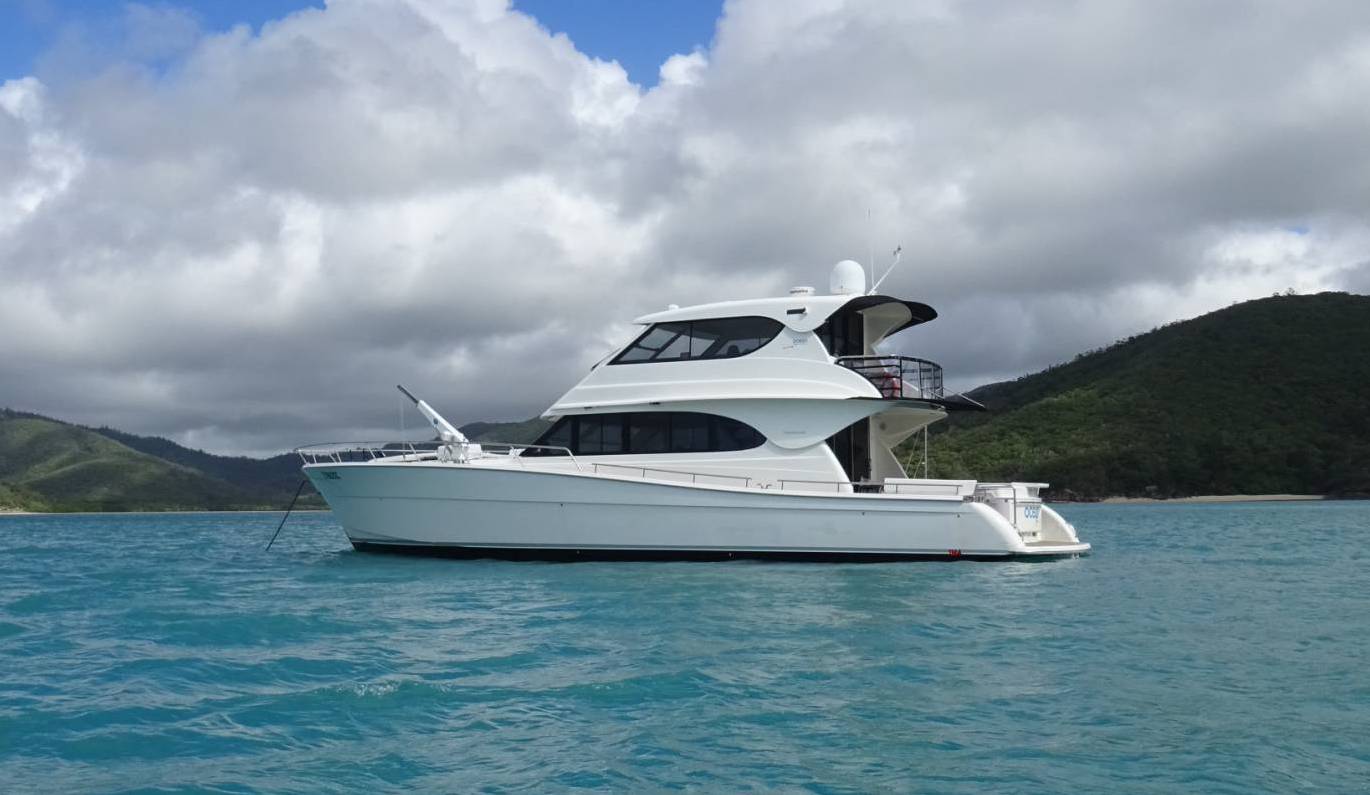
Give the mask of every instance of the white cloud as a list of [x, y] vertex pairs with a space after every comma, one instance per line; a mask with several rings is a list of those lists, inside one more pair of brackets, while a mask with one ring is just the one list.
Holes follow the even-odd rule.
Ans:
[[0, 98], [0, 403], [229, 450], [267, 451], [310, 439], [382, 434], [396, 423], [390, 385], [403, 380], [462, 421], [534, 415], [629, 331], [625, 319], [669, 304], [739, 297], [824, 281], [830, 262], [903, 244], [906, 262], [885, 288], [932, 302], [943, 318], [905, 336], [904, 347], [943, 361], [960, 386], [1020, 373], [1168, 321], [1282, 289], [1365, 288], [1370, 244], [1370, 40], [1370, 6], [1349, 0], [1309, 8], [1255, 1], [1242, 12], [1175, 1], [995, 6], [967, 3], [729, 1], [712, 49], [667, 58], [657, 88], [642, 92], [617, 65], [590, 58], [500, 0], [337, 0], [250, 31], [205, 34], [185, 15], [161, 5], [131, 6], [112, 46], [56, 49], [37, 76], [3, 84]]
[[688, 54], [676, 54], [671, 56], [663, 62], [659, 70], [659, 83], [669, 86], [691, 86], [700, 82], [708, 64], [707, 58], [704, 52], [697, 50]]

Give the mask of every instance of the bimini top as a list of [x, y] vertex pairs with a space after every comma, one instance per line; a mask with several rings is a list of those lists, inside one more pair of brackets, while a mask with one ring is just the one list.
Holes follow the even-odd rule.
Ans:
[[879, 307], [878, 312], [889, 326], [880, 336], [886, 337], [915, 325], [931, 321], [937, 317], [936, 311], [926, 304], [880, 295], [808, 295], [800, 294], [786, 297], [728, 301], [670, 309], [638, 317], [632, 322], [643, 325], [681, 321], [704, 320], [734, 317], [763, 317], [775, 320], [795, 331], [813, 331], [838, 312], [868, 310]]

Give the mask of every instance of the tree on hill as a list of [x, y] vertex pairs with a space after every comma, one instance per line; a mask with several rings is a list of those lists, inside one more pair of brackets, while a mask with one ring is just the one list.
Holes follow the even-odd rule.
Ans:
[[989, 385], [969, 393], [988, 407], [989, 413], [956, 417], [934, 430], [930, 460], [934, 476], [1051, 481], [1056, 497], [1095, 499], [1113, 495], [1169, 497], [1219, 493], [1309, 493], [1370, 496], [1370, 355], [1370, 297], [1335, 292], [1308, 296], [1285, 295], [1243, 303], [1188, 321], [1173, 323], [1015, 381]]

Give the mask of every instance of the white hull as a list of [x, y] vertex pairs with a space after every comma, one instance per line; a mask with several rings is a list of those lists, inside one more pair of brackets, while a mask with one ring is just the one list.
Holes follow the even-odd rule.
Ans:
[[548, 558], [696, 558], [765, 557], [795, 559], [994, 558], [1075, 556], [1090, 550], [1059, 515], [1042, 505], [1040, 533], [1027, 544], [1016, 527], [992, 507], [957, 496], [902, 496], [886, 494], [821, 494], [657, 481], [580, 472], [432, 463], [315, 463], [304, 470], [328, 502], [352, 543], [359, 548], [427, 552], [472, 557]]

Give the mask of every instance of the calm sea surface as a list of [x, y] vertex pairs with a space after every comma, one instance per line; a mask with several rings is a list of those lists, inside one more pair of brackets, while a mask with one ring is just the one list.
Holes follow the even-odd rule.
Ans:
[[773, 563], [518, 563], [429, 560], [354, 553], [328, 514], [295, 515], [270, 553], [262, 552], [280, 514], [0, 517], [0, 791], [115, 791], [138, 789], [300, 792], [352, 790], [507, 791], [589, 790], [1039, 792], [1366, 792], [1370, 778], [1370, 502], [1062, 507], [1096, 549], [1090, 558], [1044, 563], [777, 564]]

